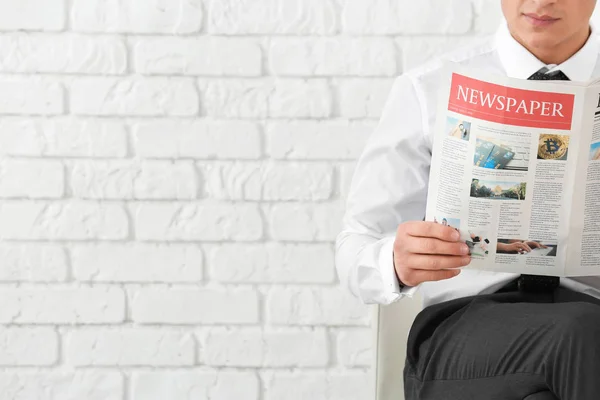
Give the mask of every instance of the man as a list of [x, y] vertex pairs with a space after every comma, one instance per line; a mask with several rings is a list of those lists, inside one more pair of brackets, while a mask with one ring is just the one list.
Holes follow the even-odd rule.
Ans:
[[[470, 263], [468, 246], [459, 240], [459, 233], [450, 227], [424, 221], [438, 83], [442, 76], [442, 62], [436, 60], [421, 68], [408, 71], [396, 79], [378, 125], [359, 159], [348, 197], [343, 231], [337, 236], [336, 265], [341, 282], [365, 303], [389, 304], [421, 290], [424, 308], [415, 319], [409, 336], [404, 374], [406, 399], [454, 400], [525, 399], [595, 400], [600, 398], [600, 281], [597, 277], [560, 278], [460, 269]], [[447, 58], [462, 65], [522, 79], [566, 79], [582, 81], [600, 77], [599, 44], [589, 22], [596, 0], [501, 0], [505, 21], [493, 39], [452, 54]]]

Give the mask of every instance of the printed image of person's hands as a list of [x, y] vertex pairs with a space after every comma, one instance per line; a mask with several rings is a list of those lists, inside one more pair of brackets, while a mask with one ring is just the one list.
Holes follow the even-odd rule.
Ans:
[[399, 225], [396, 234], [393, 250], [393, 261], [396, 274], [400, 281], [407, 286], [414, 286], [426, 281], [437, 281], [454, 277], [460, 273], [460, 268], [468, 265], [471, 261], [468, 245], [460, 240], [460, 233], [454, 228], [437, 223], [424, 221], [411, 221]]
[[527, 243], [523, 242], [515, 242], [511, 243], [497, 243], [497, 253], [509, 253], [516, 254], [514, 253], [522, 254], [527, 253], [532, 251], [531, 247]]
[[538, 248], [542, 249], [546, 249], [549, 247], [537, 241], [525, 241], [525, 245], [526, 243], [532, 250]]
[[497, 244], [496, 252], [499, 254], [515, 254], [527, 256], [556, 256], [557, 252], [557, 245], [553, 243], [543, 243], [539, 240], [523, 239], [514, 239], [498, 238], [496, 246]]

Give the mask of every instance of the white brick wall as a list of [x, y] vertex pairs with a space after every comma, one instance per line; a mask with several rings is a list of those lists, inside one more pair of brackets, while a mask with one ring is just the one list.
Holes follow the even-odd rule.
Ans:
[[339, 286], [334, 267], [334, 245], [355, 163], [377, 121], [395, 76], [444, 50], [493, 32], [499, 18], [498, 1], [478, 0], [109, 0], [0, 0], [0, 300], [0, 400], [370, 400], [369, 381], [373, 353], [370, 328], [371, 312]]

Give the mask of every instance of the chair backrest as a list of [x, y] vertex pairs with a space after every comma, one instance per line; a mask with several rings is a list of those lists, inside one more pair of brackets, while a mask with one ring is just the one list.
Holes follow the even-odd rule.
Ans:
[[375, 395], [375, 400], [404, 400], [404, 391], [403, 372], [406, 354], [406, 345], [409, 332], [415, 317], [422, 310], [422, 298], [418, 292], [411, 298], [405, 298], [387, 306], [378, 306], [373, 319], [373, 336], [375, 355], [374, 365]]

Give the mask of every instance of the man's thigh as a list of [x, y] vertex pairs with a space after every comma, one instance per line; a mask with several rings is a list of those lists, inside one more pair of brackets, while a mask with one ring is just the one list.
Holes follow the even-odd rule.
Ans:
[[546, 386], [539, 376], [523, 373], [488, 377], [477, 379], [467, 379], [420, 381], [414, 376], [405, 377], [405, 396], [406, 400], [482, 400], [524, 400], [533, 393], [547, 392]]
[[[548, 373], [547, 363], [551, 353], [559, 344], [575, 319], [579, 316], [585, 317], [595, 311], [600, 318], [600, 305], [581, 302], [553, 303], [549, 302], [496, 302], [493, 296], [476, 296], [463, 307], [450, 313], [436, 327], [420, 325], [418, 317], [410, 334], [413, 338], [411, 345], [417, 349], [408, 349], [413, 355], [406, 365], [405, 374], [407, 393], [414, 393], [407, 399], [466, 399], [475, 398], [522, 399], [528, 395], [548, 388]], [[426, 339], [419, 343], [413, 339], [420, 336]], [[431, 331], [424, 337], [422, 331]], [[552, 301], [549, 297], [542, 301]]]

